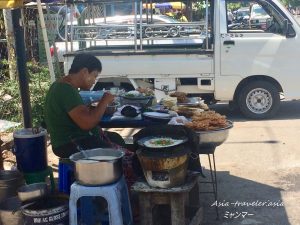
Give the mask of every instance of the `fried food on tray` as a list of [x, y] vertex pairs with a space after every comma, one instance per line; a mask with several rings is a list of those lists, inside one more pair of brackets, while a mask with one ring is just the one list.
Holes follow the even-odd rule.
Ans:
[[154, 91], [150, 88], [145, 88], [137, 87], [139, 88], [135, 89], [146, 96], [154, 96]]
[[220, 115], [220, 114], [213, 111], [206, 111], [202, 112], [195, 112], [191, 122], [185, 123], [185, 127], [186, 126], [196, 131], [201, 131], [214, 130], [226, 127], [228, 125], [227, 123], [226, 116]]
[[195, 113], [202, 112], [203, 110], [203, 109], [191, 107], [179, 106], [178, 107], [177, 106], [175, 110], [178, 114], [179, 115], [184, 116], [188, 118], [192, 117], [192, 115], [193, 117]]
[[170, 109], [175, 106], [176, 106], [177, 102], [177, 98], [173, 97], [171, 97], [167, 96], [167, 97], [162, 99], [161, 102], [164, 106], [165, 107], [169, 109]]
[[172, 93], [168, 96], [172, 97], [176, 97], [177, 98], [177, 102], [180, 103], [187, 103], [189, 100], [187, 97], [186, 93], [182, 92], [175, 92], [173, 93]]

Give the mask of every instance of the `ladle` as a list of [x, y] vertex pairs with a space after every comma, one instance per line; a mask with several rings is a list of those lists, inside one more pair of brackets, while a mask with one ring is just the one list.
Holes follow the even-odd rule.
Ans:
[[83, 160], [89, 160], [97, 162], [101, 161], [99, 160], [98, 160], [90, 158], [89, 157], [85, 151], [86, 150], [83, 150], [80, 146], [76, 144], [77, 148], [83, 155], [84, 156]]

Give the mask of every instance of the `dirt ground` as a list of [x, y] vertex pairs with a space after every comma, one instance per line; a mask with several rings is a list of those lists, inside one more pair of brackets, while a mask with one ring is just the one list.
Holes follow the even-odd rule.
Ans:
[[[4, 142], [1, 146], [1, 147], [3, 162], [4, 169], [7, 170], [15, 169], [16, 167], [16, 158], [12, 151], [13, 151], [13, 133], [11, 132], [2, 132], [0, 138], [1, 136], [1, 140]], [[58, 157], [53, 154], [51, 145], [50, 144], [49, 137], [47, 143], [48, 161], [48, 165], [53, 167], [54, 169], [54, 176], [57, 177], [58, 163]]]

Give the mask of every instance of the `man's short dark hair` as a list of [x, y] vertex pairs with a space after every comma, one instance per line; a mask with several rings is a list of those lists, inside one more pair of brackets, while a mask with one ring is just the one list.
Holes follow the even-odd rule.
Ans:
[[96, 70], [96, 71], [101, 72], [102, 70], [102, 65], [99, 59], [94, 56], [90, 54], [86, 54], [83, 53], [75, 55], [75, 56], [70, 69], [69, 72], [69, 74], [76, 73], [80, 71], [81, 69], [86, 68], [88, 69], [89, 73]]

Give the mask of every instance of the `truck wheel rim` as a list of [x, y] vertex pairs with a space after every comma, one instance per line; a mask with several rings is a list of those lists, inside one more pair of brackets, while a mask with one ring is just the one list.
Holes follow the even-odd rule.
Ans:
[[250, 91], [247, 96], [246, 99], [247, 108], [252, 112], [256, 114], [261, 114], [265, 113], [270, 110], [273, 100], [272, 101], [272, 96], [270, 92], [262, 88], [257, 88]]

